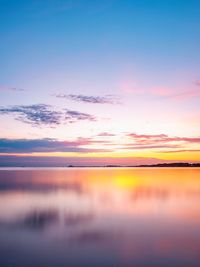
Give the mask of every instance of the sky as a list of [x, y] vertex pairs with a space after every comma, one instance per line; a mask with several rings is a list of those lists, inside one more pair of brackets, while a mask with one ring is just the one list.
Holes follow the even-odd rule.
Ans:
[[0, 133], [0, 165], [61, 165], [74, 164], [79, 165], [134, 164], [146, 164], [175, 161], [200, 162], [200, 25], [200, 1], [196, 0], [50, 0], [0, 0]]

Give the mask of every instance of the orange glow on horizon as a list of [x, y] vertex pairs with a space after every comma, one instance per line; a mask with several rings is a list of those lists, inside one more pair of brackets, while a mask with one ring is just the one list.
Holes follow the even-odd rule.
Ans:
[[53, 157], [70, 158], [70, 157], [75, 158], [86, 158], [109, 159], [107, 158], [114, 159], [123, 160], [123, 163], [127, 158], [127, 163], [129, 164], [131, 159], [137, 158], [141, 158], [146, 159], [150, 159], [152, 158], [165, 161], [180, 161], [195, 162], [199, 162], [200, 156], [200, 152], [189, 152], [167, 153], [161, 153], [149, 151], [143, 152], [145, 151], [138, 151], [136, 152], [112, 152], [96, 153], [64, 152], [60, 152], [38, 153], [14, 153], [10, 154], [0, 153], [0, 156], [6, 156], [27, 157], [49, 157], [49, 158]]

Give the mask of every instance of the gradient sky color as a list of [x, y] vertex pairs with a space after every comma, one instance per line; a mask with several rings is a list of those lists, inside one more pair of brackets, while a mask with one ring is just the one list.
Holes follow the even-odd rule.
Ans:
[[0, 0], [0, 115], [0, 153], [1, 165], [9, 165], [9, 162], [24, 162], [27, 156], [31, 157], [31, 162], [37, 163], [42, 158], [51, 165], [54, 158], [56, 165], [59, 161], [59, 157], [66, 158], [66, 162], [78, 164], [113, 164], [148, 163], [164, 161], [200, 161], [200, 52], [200, 2], [196, 0], [100, 0], [47, 0]]

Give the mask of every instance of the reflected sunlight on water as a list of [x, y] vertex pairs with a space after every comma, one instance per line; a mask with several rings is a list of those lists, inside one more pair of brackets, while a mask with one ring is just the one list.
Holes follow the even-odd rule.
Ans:
[[75, 168], [71, 169], [34, 169], [0, 170], [0, 267], [29, 266], [106, 266], [200, 266], [200, 168], [175, 168], [157, 169], [149, 168], [143, 169], [135, 168], [106, 168], [102, 169]]

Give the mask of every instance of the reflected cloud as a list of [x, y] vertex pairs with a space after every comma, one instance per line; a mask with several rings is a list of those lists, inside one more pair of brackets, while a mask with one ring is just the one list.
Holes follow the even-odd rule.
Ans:
[[84, 192], [84, 191], [81, 185], [77, 183], [59, 185], [55, 185], [50, 183], [44, 184], [30, 184], [27, 182], [28, 183], [18, 184], [13, 184], [13, 185], [8, 183], [6, 184], [0, 184], [0, 192], [9, 191], [20, 191], [29, 192], [48, 193], [54, 192], [59, 190], [63, 190], [68, 192], [72, 191], [71, 192], [78, 194], [83, 194]]
[[22, 220], [16, 223], [16, 226], [29, 229], [32, 230], [43, 230], [47, 228], [49, 226], [58, 222], [59, 218], [59, 215], [57, 210], [55, 209], [51, 209], [47, 210], [35, 210], [26, 215]]
[[[41, 173], [40, 171], [36, 172], [27, 171], [15, 171], [11, 172], [7, 171], [1, 171], [0, 180], [0, 192], [17, 192], [48, 193], [55, 192], [61, 190], [68, 192], [72, 192], [79, 195], [86, 193], [82, 183], [78, 181], [64, 179], [68, 177], [60, 175], [56, 180], [53, 180], [52, 173], [51, 171], [44, 171]], [[29, 178], [26, 178], [28, 174]]]
[[24, 230], [28, 230], [39, 231], [47, 229], [50, 226], [59, 222], [59, 214], [57, 210], [55, 209], [45, 209], [41, 210], [39, 209], [35, 209], [22, 216], [19, 216], [16, 220], [15, 218], [11, 220], [7, 221], [0, 220], [0, 226], [6, 228], [12, 229], [15, 230], [19, 229]]

